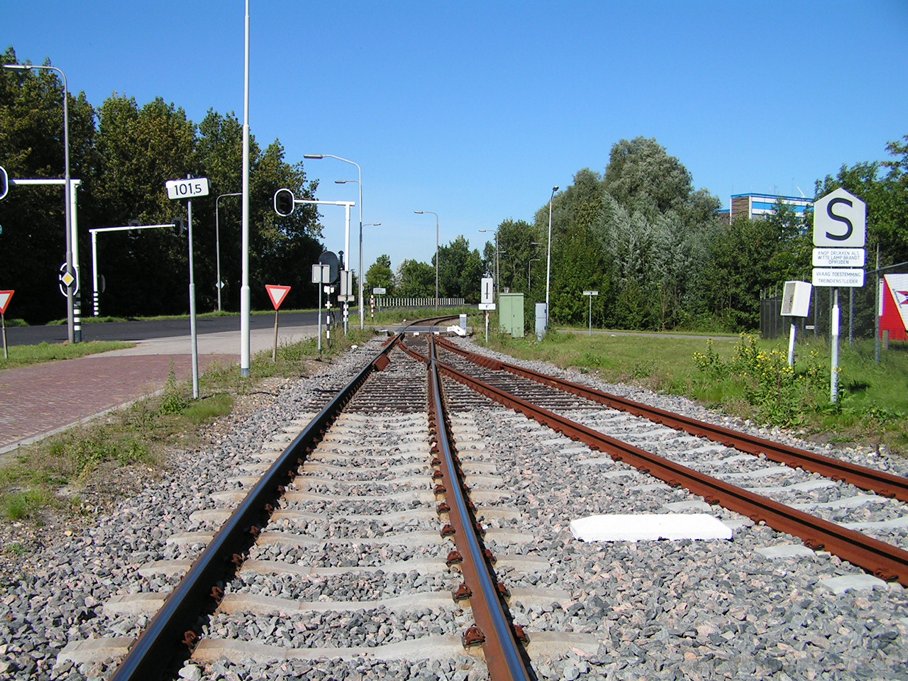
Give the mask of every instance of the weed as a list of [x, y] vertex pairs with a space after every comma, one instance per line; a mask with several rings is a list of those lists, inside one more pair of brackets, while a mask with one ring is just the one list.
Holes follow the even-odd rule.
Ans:
[[181, 413], [189, 404], [189, 399], [186, 394], [185, 387], [177, 384], [173, 367], [171, 366], [159, 409], [159, 412], [164, 415], [175, 414]]

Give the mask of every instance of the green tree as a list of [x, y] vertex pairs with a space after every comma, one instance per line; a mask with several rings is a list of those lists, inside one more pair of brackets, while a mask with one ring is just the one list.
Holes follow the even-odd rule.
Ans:
[[544, 249], [544, 245], [540, 246], [536, 232], [530, 224], [522, 220], [503, 220], [497, 228], [499, 250], [498, 259], [501, 280], [498, 284], [500, 291], [526, 291], [527, 266], [530, 258], [538, 257], [539, 249]]
[[470, 302], [478, 302], [480, 292], [483, 267], [482, 260], [477, 250], [470, 250], [468, 242], [464, 236], [459, 236], [450, 243], [439, 248], [439, 284], [441, 297], [463, 298]]
[[[66, 244], [64, 186], [56, 186], [17, 186], [11, 188], [5, 200], [0, 203], [0, 225], [4, 226], [0, 240], [0, 287], [14, 289], [18, 292], [9, 315], [36, 323], [66, 317], [66, 304], [58, 289], [59, 268], [66, 258]], [[0, 69], [0, 161], [11, 179], [62, 179], [64, 175], [64, 156], [63, 84], [56, 72], [45, 70], [16, 71]], [[89, 214], [85, 199], [91, 188], [90, 173], [93, 162], [94, 111], [82, 92], [75, 96], [69, 92], [68, 100], [71, 179], [83, 180], [79, 195], [79, 219], [83, 227]], [[20, 63], [13, 48], [8, 48], [0, 57], [0, 63]], [[88, 280], [86, 267], [81, 267], [82, 287]], [[86, 254], [85, 242], [81, 242], [81, 254]]]
[[[95, 186], [89, 200], [95, 222], [91, 227], [122, 226], [136, 220], [139, 224], [163, 224], [187, 217], [185, 202], [170, 201], [164, 187], [167, 180], [201, 175], [196, 149], [196, 128], [183, 109], [158, 98], [140, 108], [134, 98], [113, 95], [99, 108]], [[186, 238], [169, 230], [160, 229], [104, 234], [99, 243], [101, 273], [105, 276], [107, 287], [102, 299], [102, 309], [108, 313], [125, 315], [158, 314], [188, 310], [188, 255]], [[195, 207], [205, 202], [196, 200]]]
[[710, 246], [710, 267], [704, 278], [706, 300], [710, 301], [710, 311], [727, 330], [757, 329], [759, 322], [759, 295], [762, 290], [777, 283], [774, 273], [767, 265], [777, 252], [779, 241], [778, 234], [762, 221], [753, 221], [742, 217], [723, 227], [715, 234]]
[[370, 293], [372, 289], [377, 287], [386, 289], [388, 295], [395, 295], [394, 288], [394, 274], [392, 269], [390, 256], [386, 254], [381, 254], [366, 272], [365, 283], [366, 288]]
[[400, 265], [397, 274], [395, 288], [398, 296], [409, 297], [435, 297], [435, 268], [429, 264], [406, 258]]
[[626, 208], [641, 212], [648, 217], [683, 207], [692, 193], [692, 181], [691, 174], [676, 157], [670, 156], [662, 146], [653, 138], [638, 137], [632, 140], [621, 140], [612, 147], [609, 163], [604, 178], [604, 189]]

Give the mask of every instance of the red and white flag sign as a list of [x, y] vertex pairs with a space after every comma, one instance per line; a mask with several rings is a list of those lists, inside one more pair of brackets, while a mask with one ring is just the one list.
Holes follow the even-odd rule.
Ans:
[[291, 288], [290, 286], [276, 285], [266, 285], [266, 289], [271, 300], [275, 310], [278, 310], [285, 299]]
[[5, 315], [6, 310], [9, 303], [14, 294], [14, 290], [0, 290], [0, 314]]

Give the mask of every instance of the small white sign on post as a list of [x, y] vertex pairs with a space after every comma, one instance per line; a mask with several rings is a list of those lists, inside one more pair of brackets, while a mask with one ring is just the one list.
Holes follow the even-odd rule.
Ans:
[[866, 258], [866, 251], [862, 248], [814, 248], [812, 255], [812, 265], [815, 267], [864, 267]]
[[170, 180], [165, 183], [169, 199], [173, 200], [178, 199], [189, 199], [209, 195], [209, 182], [207, 178], [190, 178], [192, 179], [174, 180]]
[[812, 275], [812, 282], [813, 286], [838, 288], [842, 287], [851, 288], [859, 288], [864, 286], [864, 269], [836, 268], [813, 268]]
[[481, 298], [480, 302], [485, 304], [494, 303], [494, 282], [492, 277], [483, 277], [481, 280]]
[[209, 195], [209, 183], [207, 178], [187, 178], [166, 181], [165, 185], [169, 200], [175, 200], [188, 199], [187, 205], [188, 239], [189, 289], [190, 324], [192, 364], [192, 373], [193, 399], [199, 399], [199, 370], [198, 347], [196, 324], [196, 314], [193, 251], [192, 210], [192, 199]]
[[[833, 301], [830, 319], [831, 370], [830, 385], [831, 403], [838, 402], [838, 356], [839, 334], [839, 287], [862, 287], [864, 283], [864, 269], [850, 269], [850, 265], [856, 264], [857, 255], [849, 254], [841, 255], [822, 253], [827, 250], [863, 250], [866, 240], [866, 204], [859, 198], [840, 187], [816, 201], [814, 207], [813, 244], [818, 247], [832, 247], [828, 249], [820, 248], [814, 250], [814, 266], [819, 258], [828, 260], [829, 267], [814, 267], [812, 276], [813, 286], [833, 287]], [[860, 258], [862, 266], [864, 257], [861, 253]]]
[[[780, 314], [782, 316], [807, 318], [809, 312], [809, 307], [812, 287], [810, 283], [799, 281], [786, 281], [784, 285], [782, 302]], [[790, 332], [788, 354], [788, 365], [793, 367], [795, 359], [796, 323], [793, 318], [790, 323]]]
[[599, 294], [598, 290], [584, 290], [583, 295], [589, 297], [589, 335], [592, 335], [592, 296], [598, 296]]

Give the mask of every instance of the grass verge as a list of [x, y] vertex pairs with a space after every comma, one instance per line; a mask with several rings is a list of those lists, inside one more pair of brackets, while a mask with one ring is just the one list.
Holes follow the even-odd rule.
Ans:
[[764, 341], [745, 335], [732, 342], [678, 338], [657, 334], [616, 335], [552, 332], [540, 343], [532, 335], [519, 340], [498, 333], [490, 337], [490, 347], [524, 359], [540, 359], [562, 367], [594, 372], [607, 382], [635, 384], [659, 392], [684, 396], [725, 413], [761, 424], [791, 428], [806, 437], [827, 442], [885, 447], [898, 454], [908, 456], [908, 430], [904, 425], [908, 412], [908, 347], [893, 346], [876, 365], [872, 340], [841, 346], [838, 401], [833, 405], [830, 398], [830, 357], [828, 345], [821, 339], [798, 343], [794, 370], [787, 365], [787, 340]]
[[200, 400], [191, 399], [191, 382], [169, 379], [161, 395], [140, 400], [125, 410], [112, 413], [103, 420], [69, 430], [18, 450], [12, 461], [0, 467], [0, 513], [7, 520], [26, 520], [40, 524], [46, 510], [77, 514], [85, 509], [79, 492], [85, 487], [138, 466], [152, 472], [164, 465], [167, 448], [194, 446], [198, 441], [200, 428], [232, 412], [239, 397], [261, 390], [264, 380], [273, 377], [297, 378], [308, 374], [314, 361], [327, 361], [369, 338], [372, 334], [352, 329], [348, 336], [338, 335], [319, 357], [315, 339], [280, 346], [273, 362], [270, 349], [252, 358], [249, 378], [241, 378], [235, 365], [213, 366], [200, 377]]
[[12, 346], [8, 348], [9, 358], [5, 359], [0, 351], [0, 370], [51, 361], [76, 358], [109, 351], [134, 347], [134, 343], [114, 341], [92, 341], [73, 344], [65, 343], [42, 343], [35, 345]]

